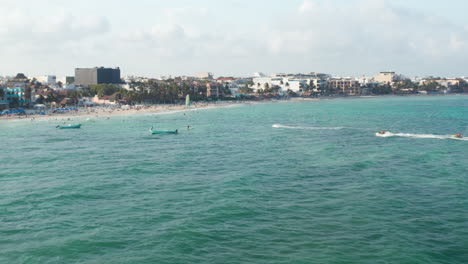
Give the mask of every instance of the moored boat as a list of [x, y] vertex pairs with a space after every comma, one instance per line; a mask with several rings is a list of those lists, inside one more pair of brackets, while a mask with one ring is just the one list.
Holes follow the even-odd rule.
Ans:
[[77, 129], [81, 128], [81, 124], [73, 125], [70, 124], [65, 126], [58, 125], [57, 128], [62, 129]]
[[151, 127], [149, 131], [153, 134], [178, 134], [178, 129], [177, 129], [173, 131], [163, 131], [153, 130], [153, 127]]
[[178, 130], [174, 130], [176, 131], [151, 131], [152, 134], [178, 134]]

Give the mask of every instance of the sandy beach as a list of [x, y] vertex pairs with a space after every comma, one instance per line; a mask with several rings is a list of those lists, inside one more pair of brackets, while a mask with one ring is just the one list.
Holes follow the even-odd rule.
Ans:
[[118, 106], [107, 106], [85, 107], [80, 107], [76, 110], [59, 112], [60, 111], [47, 110], [45, 115], [38, 113], [45, 110], [35, 111], [27, 110], [28, 115], [6, 115], [0, 116], [0, 121], [17, 121], [21, 120], [40, 121], [54, 120], [59, 121], [70, 121], [94, 118], [110, 118], [114, 116], [126, 116], [146, 114], [158, 114], [205, 109], [229, 107], [239, 105], [251, 104], [253, 102], [216, 102], [210, 103], [205, 102], [193, 104], [189, 107], [182, 105], [146, 105], [130, 106], [126, 105]]

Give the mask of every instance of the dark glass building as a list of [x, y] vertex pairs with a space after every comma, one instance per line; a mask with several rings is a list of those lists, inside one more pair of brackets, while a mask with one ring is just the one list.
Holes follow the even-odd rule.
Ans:
[[120, 68], [112, 68], [96, 67], [94, 68], [75, 68], [75, 84], [78, 85], [87, 86], [99, 84], [121, 84], [120, 73]]

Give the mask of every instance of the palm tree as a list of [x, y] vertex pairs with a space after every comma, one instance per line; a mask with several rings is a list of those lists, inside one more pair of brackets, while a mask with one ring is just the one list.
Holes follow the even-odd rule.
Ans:
[[56, 101], [57, 98], [53, 92], [50, 92], [45, 100], [47, 103], [51, 103]]
[[40, 95], [38, 99], [37, 98], [36, 103], [41, 104], [43, 104], [45, 100], [44, 96], [42, 95]]
[[299, 85], [301, 91], [303, 91], [305, 87], [304, 83], [301, 82]]
[[72, 103], [74, 104], [78, 104], [79, 100], [82, 96], [82, 93], [79, 91], [75, 90], [70, 93], [69, 98], [70, 98]]
[[272, 91], [276, 96], [278, 93], [281, 89], [281, 87], [277, 85], [275, 85], [270, 89], [271, 93]]
[[238, 90], [243, 94], [249, 94], [253, 92], [253, 89], [252, 89], [247, 86], [243, 87]]
[[270, 88], [270, 87], [269, 83], [265, 83], [264, 86], [264, 90], [265, 92], [269, 92]]
[[28, 85], [25, 90], [25, 100], [28, 105], [32, 100], [32, 90], [31, 86]]
[[11, 108], [14, 108], [19, 107], [19, 99], [17, 98], [13, 98], [11, 102], [9, 104]]

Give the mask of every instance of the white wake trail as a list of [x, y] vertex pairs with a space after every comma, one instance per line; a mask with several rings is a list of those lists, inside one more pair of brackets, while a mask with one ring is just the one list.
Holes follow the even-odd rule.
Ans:
[[385, 132], [384, 134], [376, 133], [376, 136], [385, 138], [390, 137], [403, 137], [407, 138], [424, 139], [451, 139], [455, 140], [468, 141], [468, 138], [458, 138], [453, 135], [443, 135], [425, 134], [421, 134], [403, 133], [399, 133]]

